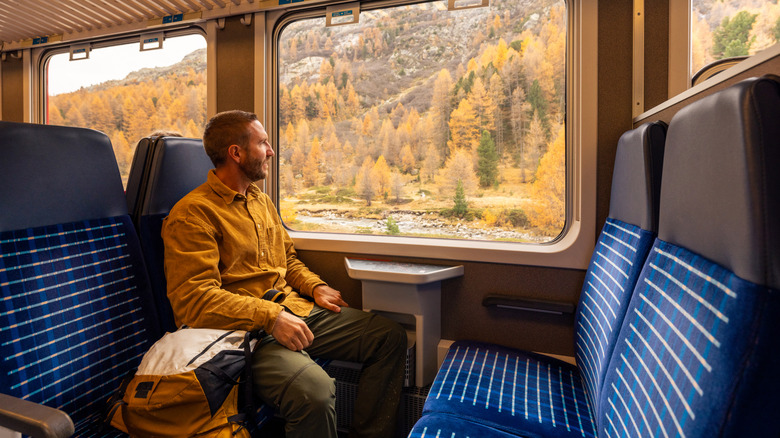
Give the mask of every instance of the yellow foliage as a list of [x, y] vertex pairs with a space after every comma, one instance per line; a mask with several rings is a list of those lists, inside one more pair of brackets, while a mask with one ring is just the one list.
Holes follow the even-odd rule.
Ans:
[[280, 211], [280, 215], [282, 220], [284, 224], [289, 225], [293, 224], [297, 222], [297, 213], [293, 208], [288, 205], [282, 204]]
[[462, 184], [467, 196], [473, 195], [476, 191], [478, 186], [478, 179], [474, 170], [472, 155], [466, 148], [457, 148], [447, 160], [443, 168], [439, 169], [439, 178], [442, 191], [448, 196], [452, 196], [455, 192], [459, 180]]
[[307, 186], [314, 186], [319, 185], [322, 179], [322, 175], [320, 169], [323, 157], [319, 139], [315, 137], [312, 142], [311, 148], [305, 160], [303, 170], [303, 175], [304, 181]]
[[372, 169], [372, 173], [378, 184], [380, 192], [380, 194], [385, 195], [389, 191], [391, 183], [391, 170], [384, 156], [380, 155]]
[[416, 161], [409, 144], [403, 146], [401, 153], [401, 166], [403, 171], [408, 173], [412, 171], [416, 166]]
[[474, 150], [478, 147], [480, 135], [479, 126], [479, 119], [473, 107], [468, 98], [462, 100], [456, 109], [451, 114], [449, 125], [451, 133], [451, 140], [447, 143], [451, 152], [460, 148], [465, 148], [470, 151]]
[[485, 209], [482, 215], [482, 222], [483, 220], [485, 226], [487, 227], [491, 227], [495, 226], [497, 221], [498, 217], [491, 209]]
[[566, 183], [565, 160], [565, 129], [561, 127], [548, 150], [542, 158], [536, 173], [536, 180], [533, 184], [531, 191], [532, 204], [529, 209], [529, 220], [532, 226], [536, 227], [544, 234], [552, 236], [559, 234], [563, 228], [565, 217], [565, 189]]

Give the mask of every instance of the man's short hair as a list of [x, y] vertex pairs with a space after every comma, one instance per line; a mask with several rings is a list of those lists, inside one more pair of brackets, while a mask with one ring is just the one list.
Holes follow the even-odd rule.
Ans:
[[228, 147], [234, 144], [245, 147], [249, 140], [249, 131], [246, 127], [253, 122], [258, 120], [256, 114], [239, 110], [220, 112], [211, 118], [204, 129], [203, 142], [205, 150], [215, 167], [217, 167], [226, 161]]
[[146, 136], [148, 137], [183, 137], [183, 135], [177, 131], [166, 130], [160, 129], [161, 130], [156, 130], [151, 133]]

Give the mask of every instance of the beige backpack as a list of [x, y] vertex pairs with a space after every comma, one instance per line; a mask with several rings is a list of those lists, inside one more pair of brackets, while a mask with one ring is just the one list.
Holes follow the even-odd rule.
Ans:
[[251, 353], [257, 343], [258, 333], [252, 332], [189, 328], [181, 328], [175, 332], [166, 334], [150, 348], [143, 358], [134, 376], [126, 380], [109, 403], [108, 423], [134, 437], [251, 437], [246, 427], [254, 411], [251, 399], [251, 367], [246, 366], [251, 362]]

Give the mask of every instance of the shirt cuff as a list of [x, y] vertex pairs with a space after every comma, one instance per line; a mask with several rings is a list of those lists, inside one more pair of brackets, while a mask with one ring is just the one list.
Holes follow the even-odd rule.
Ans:
[[327, 286], [327, 283], [323, 281], [317, 281], [309, 284], [304, 285], [301, 289], [300, 291], [303, 295], [312, 298], [310, 299], [314, 299], [313, 292], [314, 289], [318, 286], [323, 285]]
[[[268, 304], [265, 310], [265, 323], [262, 328], [265, 330], [266, 334], [270, 335], [272, 332], [276, 322], [279, 315], [283, 310], [282, 306], [276, 303], [273, 303], [266, 301]], [[259, 318], [261, 320], [263, 319]]]

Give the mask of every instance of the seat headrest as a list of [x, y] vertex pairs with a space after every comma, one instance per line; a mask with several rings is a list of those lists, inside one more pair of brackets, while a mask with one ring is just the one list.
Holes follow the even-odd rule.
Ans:
[[668, 131], [660, 205], [659, 238], [692, 251], [730, 270], [743, 279], [774, 288], [780, 288], [780, 175], [780, 87], [775, 76], [748, 79], [690, 104], [678, 112], [671, 121]]
[[91, 219], [124, 215], [127, 211], [122, 183], [114, 153], [109, 138], [104, 134], [90, 129], [0, 121], [0, 207], [0, 231], [5, 231]]
[[144, 181], [143, 180], [147, 171], [148, 159], [152, 138], [146, 137], [140, 140], [135, 149], [128, 177], [126, 189], [126, 198], [128, 210], [134, 221], [139, 214], [138, 209], [143, 196]]
[[612, 181], [609, 217], [617, 219], [655, 233], [658, 229], [658, 210], [666, 128], [666, 123], [659, 121], [646, 123], [623, 134], [618, 143]]
[[167, 214], [176, 202], [188, 193], [206, 181], [208, 171], [214, 167], [206, 152], [200, 139], [173, 137], [162, 137], [157, 140], [151, 161], [149, 180], [142, 211], [142, 215]]

